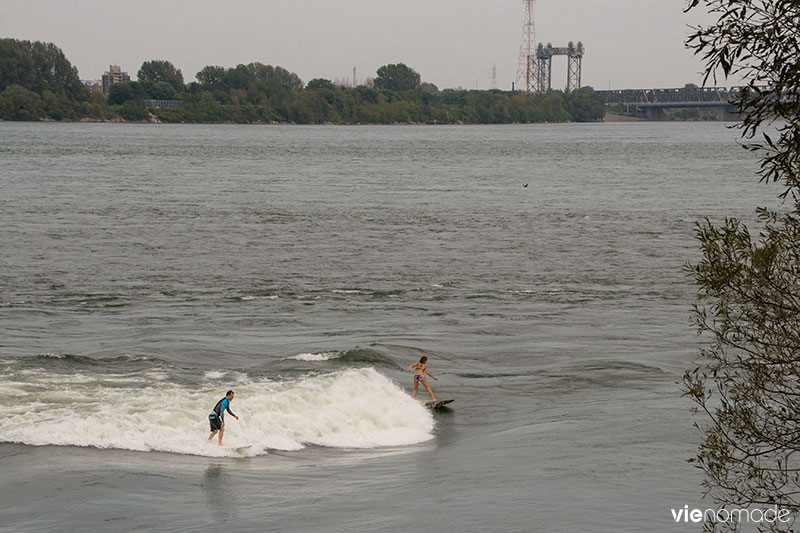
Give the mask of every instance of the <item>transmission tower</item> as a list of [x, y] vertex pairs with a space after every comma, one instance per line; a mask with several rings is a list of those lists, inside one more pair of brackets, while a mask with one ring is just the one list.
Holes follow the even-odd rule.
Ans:
[[494, 90], [498, 89], [497, 80], [497, 74], [496, 65], [493, 65], [492, 72], [492, 76], [491, 89]]
[[525, 4], [525, 17], [523, 25], [522, 38], [519, 55], [516, 79], [516, 86], [520, 87], [523, 83], [526, 93], [530, 93], [536, 84], [538, 76], [537, 67], [537, 63], [533, 48], [535, 40], [535, 32], [533, 16], [533, 5], [535, 0], [522, 0]]

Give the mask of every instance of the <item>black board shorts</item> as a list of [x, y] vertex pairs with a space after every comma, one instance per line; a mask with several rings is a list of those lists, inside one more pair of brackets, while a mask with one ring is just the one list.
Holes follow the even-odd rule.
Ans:
[[221, 422], [220, 418], [215, 414], [217, 413], [212, 413], [210, 414], [209, 415], [210, 429], [213, 433], [213, 431], [217, 431], [221, 429]]

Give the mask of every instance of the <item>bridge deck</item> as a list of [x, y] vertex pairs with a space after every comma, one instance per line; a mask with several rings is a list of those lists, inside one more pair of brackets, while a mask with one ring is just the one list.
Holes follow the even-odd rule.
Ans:
[[616, 103], [650, 105], [656, 104], [666, 107], [685, 107], [692, 103], [712, 103], [718, 105], [727, 104], [738, 95], [742, 88], [738, 87], [727, 88], [723, 87], [707, 87], [703, 88], [690, 86], [682, 88], [654, 89], [635, 89], [600, 91], [596, 91], [605, 97], [606, 103]]

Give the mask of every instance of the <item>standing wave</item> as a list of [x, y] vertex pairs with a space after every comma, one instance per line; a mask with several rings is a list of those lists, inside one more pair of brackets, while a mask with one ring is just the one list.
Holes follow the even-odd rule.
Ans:
[[[165, 379], [156, 380], [147, 372], [120, 374], [82, 372], [69, 374], [47, 372], [40, 369], [21, 369], [0, 378], [0, 441], [34, 445], [61, 445], [215, 456], [234, 455], [231, 451], [208, 443], [208, 412], [225, 391], [226, 385], [215, 378], [190, 387]], [[265, 378], [240, 380], [235, 386], [236, 398], [231, 408], [240, 418], [239, 422], [227, 415], [224, 443], [228, 445], [252, 444], [252, 454], [266, 454], [268, 449], [298, 450], [310, 445], [338, 448], [370, 448], [411, 445], [433, 439], [434, 422], [430, 413], [388, 378], [370, 368], [344, 370], [286, 381], [273, 381]]]

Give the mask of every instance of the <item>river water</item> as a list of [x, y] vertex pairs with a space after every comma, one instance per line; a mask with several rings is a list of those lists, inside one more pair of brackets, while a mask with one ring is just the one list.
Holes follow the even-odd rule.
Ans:
[[[696, 356], [699, 343], [689, 319], [695, 291], [682, 266], [700, 255], [693, 234], [696, 219], [752, 218], [756, 205], [775, 206], [778, 190], [756, 183], [757, 160], [737, 144], [737, 132], [719, 123], [660, 123], [447, 127], [335, 127], [0, 123], [0, 531], [85, 530], [122, 531], [516, 531], [690, 531], [691, 524], [675, 524], [669, 509], [701, 503], [700, 473], [687, 462], [701, 440], [677, 381]], [[455, 400], [450, 409], [432, 413], [410, 398], [412, 379], [405, 367], [427, 354], [437, 398]], [[244, 455], [208, 444], [207, 414], [228, 388], [236, 391], [225, 439], [230, 444], [253, 444]]]

